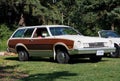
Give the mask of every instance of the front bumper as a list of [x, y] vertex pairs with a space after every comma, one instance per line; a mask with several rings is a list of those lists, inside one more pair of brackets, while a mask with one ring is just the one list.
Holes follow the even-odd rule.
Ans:
[[81, 48], [79, 49], [69, 50], [69, 54], [71, 55], [80, 54], [96, 54], [98, 50], [99, 51], [101, 50], [104, 51], [104, 53], [108, 53], [115, 52], [115, 48], [113, 47], [104, 47], [100, 48]]

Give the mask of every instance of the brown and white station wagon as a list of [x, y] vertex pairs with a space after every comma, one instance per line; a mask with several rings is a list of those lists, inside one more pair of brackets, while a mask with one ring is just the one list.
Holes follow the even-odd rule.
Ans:
[[80, 33], [71, 27], [63, 25], [42, 25], [40, 26], [33, 26], [21, 27], [16, 30], [9, 39], [8, 42], [8, 50], [9, 52], [13, 52], [18, 53], [18, 56], [20, 61], [24, 61], [29, 60], [29, 57], [33, 56], [48, 57], [52, 58], [58, 62], [59, 63], [68, 63], [71, 58], [75, 56], [80, 57], [88, 57], [93, 61], [100, 61], [104, 53], [108, 53], [115, 52], [115, 50], [114, 45], [111, 45], [109, 41], [105, 39], [96, 37], [90, 37], [81, 35]]

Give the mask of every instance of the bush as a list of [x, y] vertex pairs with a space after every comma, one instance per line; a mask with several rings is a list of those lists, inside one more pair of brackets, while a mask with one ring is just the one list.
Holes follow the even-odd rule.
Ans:
[[11, 34], [11, 32], [7, 26], [8, 25], [3, 24], [1, 25], [0, 26], [0, 40], [4, 40], [8, 39]]
[[7, 48], [7, 39], [10, 37], [11, 33], [11, 32], [7, 26], [8, 25], [3, 24], [1, 25], [0, 26], [0, 51], [5, 51]]
[[7, 49], [7, 40], [0, 40], [0, 53], [2, 51], [6, 51]]

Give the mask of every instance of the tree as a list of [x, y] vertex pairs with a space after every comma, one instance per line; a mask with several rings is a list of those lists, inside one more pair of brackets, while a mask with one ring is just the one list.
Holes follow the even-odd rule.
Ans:
[[66, 0], [0, 0], [0, 12], [4, 12], [2, 13], [0, 13], [0, 19], [1, 17], [0, 24], [5, 23], [8, 25], [9, 29], [14, 29], [13, 25], [18, 25], [19, 22], [22, 14], [25, 22], [25, 25], [34, 25], [51, 24], [63, 24], [73, 26], [79, 30], [85, 35], [97, 35], [97, 31], [103, 29], [113, 29], [120, 31], [119, 29], [120, 22], [119, 24], [120, 16], [120, 10], [119, 5], [120, 7], [120, 1], [118, 0], [68, 0], [70, 1]]
[[78, 29], [83, 31], [83, 34], [88, 35], [92, 35], [93, 33], [93, 35], [97, 34], [97, 30], [104, 29], [118, 29], [120, 24], [119, 22], [120, 18], [120, 14], [119, 9], [120, 11], [119, 5], [120, 7], [120, 1], [116, 0], [101, 0], [103, 1], [99, 0], [80, 0], [78, 4], [78, 10], [77, 8], [74, 12], [74, 15], [72, 17], [72, 22], [76, 24], [74, 25], [76, 25]]

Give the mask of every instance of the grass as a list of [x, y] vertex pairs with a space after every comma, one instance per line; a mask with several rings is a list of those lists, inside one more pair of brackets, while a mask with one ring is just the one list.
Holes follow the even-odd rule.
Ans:
[[46, 58], [32, 58], [31, 61], [25, 62], [19, 62], [17, 58], [17, 56], [0, 56], [0, 80], [5, 81], [119, 81], [120, 73], [120, 60], [119, 58], [115, 59], [111, 58], [106, 58], [106, 57], [102, 59], [103, 60], [97, 63], [93, 63], [91, 62], [87, 59], [74, 59], [71, 64], [60, 64], [53, 62]]

